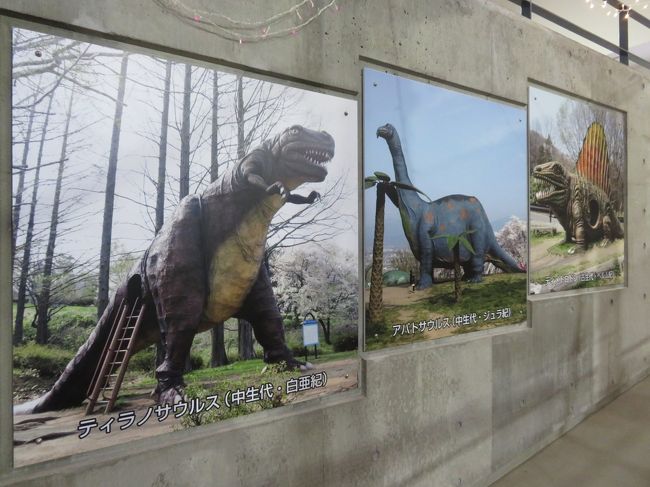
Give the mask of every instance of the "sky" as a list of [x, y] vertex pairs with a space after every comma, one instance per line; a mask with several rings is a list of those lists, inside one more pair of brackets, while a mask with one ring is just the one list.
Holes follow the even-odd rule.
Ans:
[[[83, 75], [84, 83], [93, 89], [75, 89], [71, 127], [70, 152], [65, 168], [67, 178], [63, 194], [64, 201], [77, 200], [68, 213], [69, 217], [57, 242], [57, 252], [93, 260], [99, 256], [105, 183], [114, 111], [121, 51], [91, 44], [89, 51], [107, 53]], [[164, 64], [148, 55], [135, 53], [129, 56], [125, 102], [119, 150], [112, 249], [114, 254], [144, 251], [152, 237], [156, 187], [147, 177], [157, 178], [158, 155]], [[262, 87], [245, 73], [244, 99], [247, 103], [255, 90], [266, 90], [270, 97], [282, 95], [286, 101], [283, 113], [269, 132], [270, 137], [294, 124], [329, 132], [337, 143], [335, 156], [328, 166], [329, 174], [325, 182], [300, 187], [295, 193], [308, 195], [311, 190], [323, 192], [338, 179], [341, 196], [333, 208], [341, 215], [337, 222], [340, 232], [330, 243], [356, 256], [358, 251], [357, 126], [357, 101], [351, 99], [268, 82]], [[202, 65], [193, 67], [192, 126], [204, 127], [192, 134], [191, 193], [199, 191], [208, 181], [200, 179], [210, 165], [212, 70], [220, 67]], [[184, 64], [176, 59], [173, 70], [168, 153], [166, 219], [170, 216], [177, 204], [180, 140], [178, 128], [181, 122]], [[220, 140], [231, 145], [222, 147], [222, 174], [234, 156], [235, 125], [231, 123], [234, 118], [235, 95], [232, 90], [235, 77], [232, 73], [220, 71]], [[71, 91], [63, 82], [55, 93], [47, 140], [43, 149], [43, 162], [58, 161], [66, 109]], [[37, 257], [43, 252], [51, 211], [57, 165], [42, 168], [36, 215], [38, 244], [35, 252]], [[14, 107], [14, 128], [13, 165], [19, 165], [22, 157], [26, 110]], [[20, 78], [14, 85], [14, 102], [30, 97], [38, 80], [34, 77]], [[31, 143], [27, 165], [34, 167], [36, 163], [37, 143]], [[32, 141], [39, 139], [44, 114], [38, 113]], [[28, 171], [25, 199], [30, 202], [33, 171]], [[15, 59], [16, 63], [33, 60], [34, 53], [30, 51]], [[287, 205], [276, 217], [285, 219], [296, 206]], [[28, 209], [21, 213], [21, 226], [26, 222]], [[42, 101], [37, 108], [44, 113], [46, 104]], [[24, 238], [24, 228], [19, 234], [18, 245]], [[39, 59], [47, 59], [47, 48]], [[24, 36], [36, 35], [23, 29]], [[18, 183], [14, 173], [14, 192]]]
[[[371, 69], [364, 69], [363, 124], [364, 176], [376, 171], [386, 172], [394, 180], [392, 161], [385, 139], [375, 137], [377, 128], [390, 122], [399, 132], [411, 182], [433, 200], [452, 194], [461, 194], [477, 197], [481, 202], [496, 233], [512, 215], [527, 221], [526, 126], [526, 113], [524, 108]], [[385, 247], [404, 248], [408, 247], [401, 225], [397, 209], [388, 201], [386, 208]], [[370, 250], [374, 232], [375, 190], [364, 190], [364, 203], [365, 247]]]
[[[606, 115], [606, 122], [604, 126], [609, 150], [610, 162], [623, 166], [625, 162], [625, 114], [620, 111], [602, 106], [598, 104], [535, 86], [529, 86], [529, 111], [530, 129], [538, 132], [545, 136], [550, 135], [554, 145], [570, 159], [577, 158], [577, 154], [572, 155], [572, 151], [565, 142], [562, 136], [566, 120], [560, 117], [571, 117], [574, 112], [580, 109], [598, 110]], [[592, 112], [589, 118], [579, 117], [578, 130], [585, 130], [579, 137], [583, 138], [588, 126], [592, 122], [598, 120]], [[569, 123], [576, 123], [574, 118], [569, 118]], [[622, 147], [622, 153], [616, 151], [616, 147]], [[560, 109], [565, 108], [564, 112]]]
[[529, 112], [531, 129], [539, 131], [545, 136], [550, 132], [554, 144], [566, 155], [569, 151], [560, 138], [557, 133], [557, 124], [556, 119], [561, 107], [569, 101], [575, 101], [575, 99], [547, 90], [534, 86], [529, 86]]

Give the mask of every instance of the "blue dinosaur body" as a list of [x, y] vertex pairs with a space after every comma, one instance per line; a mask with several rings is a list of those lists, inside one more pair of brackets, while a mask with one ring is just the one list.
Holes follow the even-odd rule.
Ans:
[[[506, 272], [526, 272], [523, 268], [505, 251], [497, 243], [494, 232], [483, 207], [477, 197], [462, 195], [448, 195], [432, 202], [423, 201], [414, 190], [398, 188], [387, 194], [393, 203], [399, 208], [403, 229], [413, 255], [420, 263], [420, 277], [416, 288], [423, 289], [433, 285], [433, 268], [454, 268], [453, 250], [448, 247], [445, 235], [460, 235], [465, 233], [474, 250], [474, 255], [462, 246], [460, 248], [460, 262], [464, 272], [463, 279], [472, 282], [481, 282], [484, 264], [487, 260]], [[398, 133], [392, 125], [387, 124], [377, 129], [377, 136], [383, 138], [387, 141], [392, 157], [397, 181], [412, 186], [407, 170]]]

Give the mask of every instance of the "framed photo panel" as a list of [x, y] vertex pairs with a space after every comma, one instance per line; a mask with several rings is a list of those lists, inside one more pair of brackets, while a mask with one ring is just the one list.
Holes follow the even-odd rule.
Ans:
[[626, 153], [625, 114], [619, 111], [532, 85], [529, 89], [529, 97], [530, 245], [530, 294], [537, 294], [625, 284], [625, 217]]
[[364, 214], [364, 240], [366, 349], [373, 349], [420, 340], [432, 339], [526, 321], [527, 235], [526, 113], [524, 108], [366, 67], [363, 72]]
[[[356, 100], [178, 58], [116, 44], [104, 45], [58, 34], [15, 28], [13, 32], [13, 144], [14, 454], [16, 467], [231, 418], [356, 388], [358, 364], [358, 189]], [[302, 340], [305, 321], [313, 323], [307, 347]]]

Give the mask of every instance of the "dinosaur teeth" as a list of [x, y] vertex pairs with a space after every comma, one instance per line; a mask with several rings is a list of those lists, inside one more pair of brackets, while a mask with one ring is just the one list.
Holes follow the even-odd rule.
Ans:
[[304, 153], [305, 159], [312, 164], [321, 165], [331, 160], [333, 156], [332, 152], [328, 150], [306, 149]]

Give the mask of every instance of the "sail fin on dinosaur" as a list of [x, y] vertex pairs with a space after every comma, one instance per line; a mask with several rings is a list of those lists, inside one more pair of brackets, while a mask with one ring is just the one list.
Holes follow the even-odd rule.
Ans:
[[604, 128], [599, 122], [593, 122], [589, 127], [584, 138], [582, 147], [576, 163], [576, 170], [579, 175], [585, 178], [603, 190], [606, 194], [610, 195], [609, 174], [609, 164], [607, 142]]

